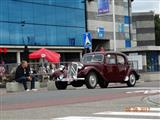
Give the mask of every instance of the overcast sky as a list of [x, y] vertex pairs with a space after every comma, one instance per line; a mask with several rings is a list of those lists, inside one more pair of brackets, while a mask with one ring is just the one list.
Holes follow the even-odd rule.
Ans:
[[155, 12], [160, 14], [160, 0], [134, 0], [134, 2], [132, 4], [132, 10], [133, 12], [137, 12], [142, 11], [142, 12], [146, 11], [150, 11], [151, 10], [155, 11]]

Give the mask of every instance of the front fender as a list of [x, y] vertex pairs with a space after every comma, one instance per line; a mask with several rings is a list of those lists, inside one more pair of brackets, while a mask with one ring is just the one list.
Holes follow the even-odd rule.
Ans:
[[78, 77], [80, 77], [85, 78], [87, 74], [91, 71], [93, 71], [97, 73], [98, 73], [98, 70], [94, 67], [88, 66], [86, 67], [81, 70], [80, 69], [78, 73]]
[[52, 74], [53, 79], [54, 78], [57, 78], [61, 75], [63, 74], [64, 77], [67, 77], [67, 71], [66, 70], [60, 71], [62, 70], [58, 70], [56, 71]]

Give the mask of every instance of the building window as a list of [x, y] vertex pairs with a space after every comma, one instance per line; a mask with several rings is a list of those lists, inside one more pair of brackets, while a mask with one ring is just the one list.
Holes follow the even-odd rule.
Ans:
[[8, 2], [9, 6], [9, 21], [18, 22], [22, 21], [22, 16], [21, 18], [22, 12], [22, 7], [20, 2], [12, 1], [10, 1]]
[[21, 3], [22, 7], [23, 5], [22, 10], [22, 21], [26, 21], [26, 23], [33, 23], [34, 21], [34, 16], [33, 12], [34, 14], [33, 4], [31, 3]]
[[45, 18], [45, 7], [47, 6], [39, 5], [34, 5], [34, 15], [35, 23], [38, 24], [45, 24], [46, 21], [45, 20], [46, 16]]
[[35, 31], [35, 44], [38, 45], [46, 45], [46, 41], [47, 43], [46, 38], [46, 27], [44, 26], [39, 25], [35, 25], [34, 27]]
[[9, 34], [10, 40], [9, 44], [23, 44], [22, 31], [23, 28], [22, 28], [20, 24], [18, 24], [10, 23], [9, 26]]
[[75, 46], [75, 38], [69, 38], [69, 45], [71, 46]]
[[8, 21], [8, 1], [6, 0], [0, 0], [0, 20], [4, 21]]
[[0, 22], [0, 44], [6, 44], [10, 43], [9, 40], [9, 32], [8, 25], [9, 24], [5, 23]]
[[146, 58], [147, 56], [147, 71], [150, 72], [160, 71], [159, 66], [158, 56], [158, 52], [148, 52]]
[[48, 45], [56, 45], [57, 44], [56, 37], [56, 27], [54, 26], [47, 26], [46, 31], [46, 37], [47, 41], [46, 39]]

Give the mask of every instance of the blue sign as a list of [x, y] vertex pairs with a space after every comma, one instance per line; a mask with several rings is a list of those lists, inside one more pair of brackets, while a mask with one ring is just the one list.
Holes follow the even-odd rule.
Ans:
[[127, 39], [129, 40], [125, 40], [125, 48], [131, 48], [131, 40]]
[[104, 36], [105, 32], [103, 27], [98, 27], [97, 31], [99, 39], [100, 38], [104, 38]]
[[110, 12], [109, 11], [109, 0], [98, 0], [98, 14], [102, 14]]
[[92, 40], [91, 33], [89, 32], [85, 33], [83, 35], [83, 42], [84, 48], [88, 48], [91, 49], [92, 47]]
[[124, 22], [125, 24], [129, 24], [130, 18], [129, 16], [124, 16]]

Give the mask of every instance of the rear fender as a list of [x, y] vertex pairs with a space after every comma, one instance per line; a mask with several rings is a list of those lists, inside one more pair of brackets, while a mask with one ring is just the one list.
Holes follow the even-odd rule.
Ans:
[[136, 80], [138, 80], [140, 79], [140, 75], [137, 73], [138, 72], [133, 69], [130, 69], [127, 74], [128, 77], [132, 72], [135, 76], [136, 78]]

